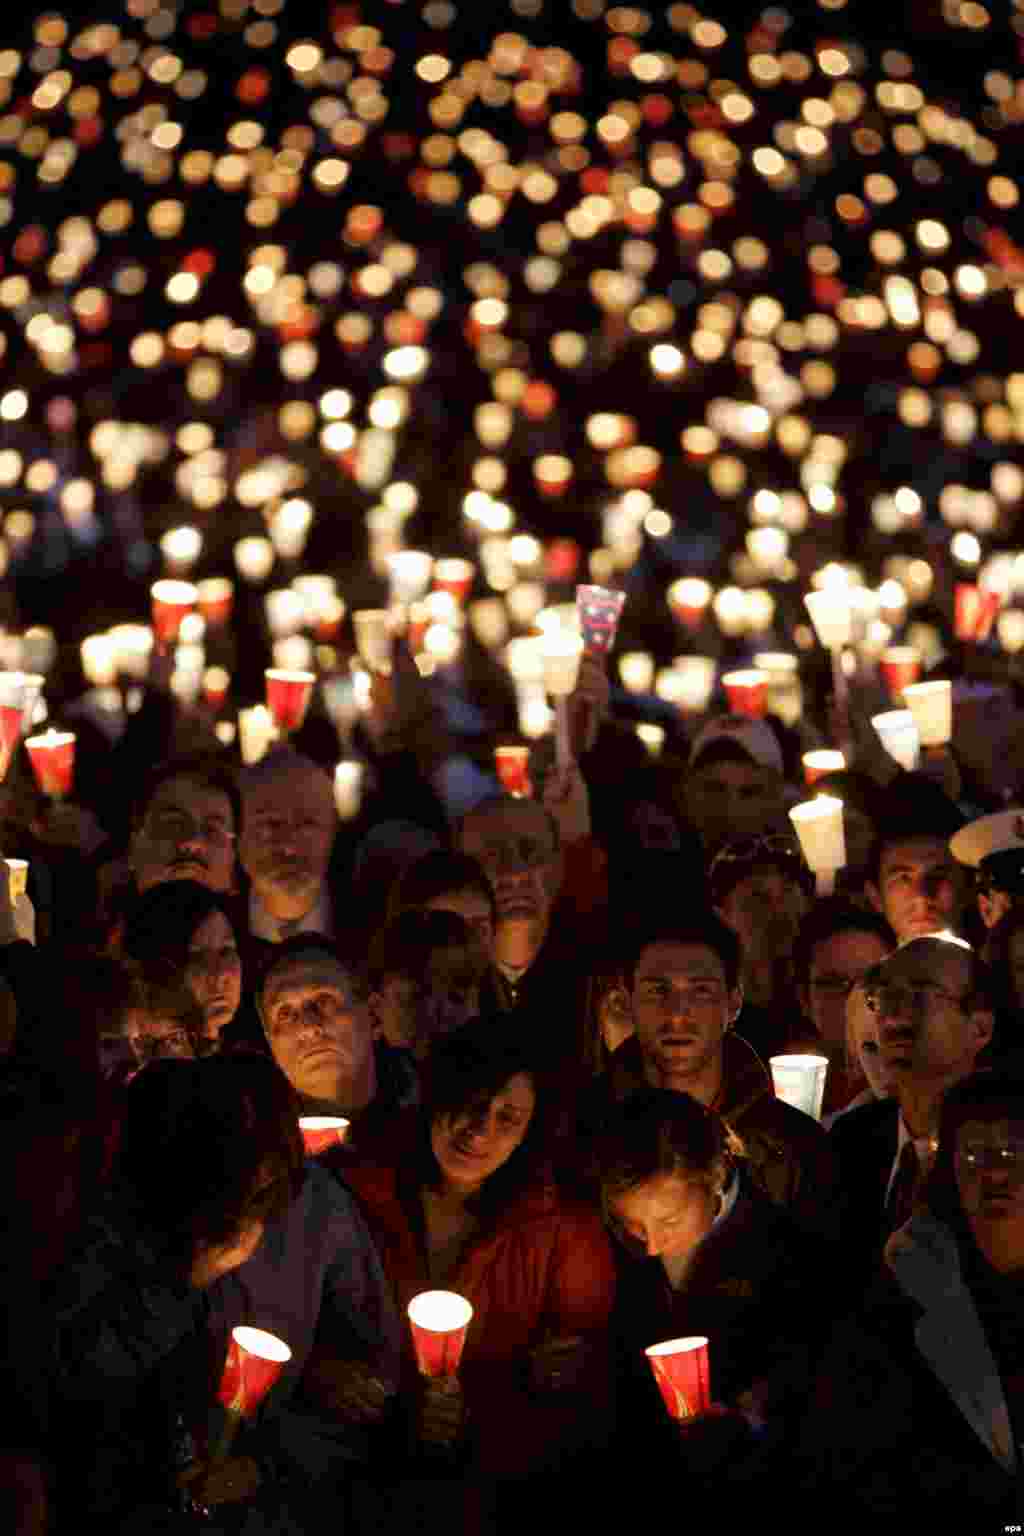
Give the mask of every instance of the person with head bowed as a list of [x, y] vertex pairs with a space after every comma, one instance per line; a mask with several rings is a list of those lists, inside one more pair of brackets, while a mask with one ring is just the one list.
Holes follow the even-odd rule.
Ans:
[[[183, 1473], [192, 1499], [211, 1510], [213, 1530], [301, 1531], [319, 1502], [338, 1499], [348, 1464], [366, 1454], [366, 1423], [327, 1419], [304, 1398], [299, 1384], [316, 1335], [343, 1338], [354, 1357], [393, 1392], [398, 1327], [375, 1252], [352, 1200], [329, 1174], [304, 1161], [293, 1094], [273, 1062], [251, 1056], [155, 1063], [127, 1087], [111, 1186], [52, 1282], [51, 1439], [59, 1519], [134, 1531], [165, 1529], [168, 1508], [180, 1507]], [[254, 1324], [286, 1343], [291, 1356], [256, 1421], [245, 1426], [226, 1460], [205, 1449], [216, 1442], [219, 1421], [215, 1398], [233, 1327]], [[193, 1447], [190, 1467], [180, 1466], [183, 1439]]]

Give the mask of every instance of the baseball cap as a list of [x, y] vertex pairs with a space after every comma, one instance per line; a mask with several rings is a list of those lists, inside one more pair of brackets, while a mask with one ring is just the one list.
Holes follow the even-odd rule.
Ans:
[[700, 759], [710, 748], [728, 744], [736, 747], [757, 765], [781, 774], [784, 770], [782, 751], [774, 731], [764, 720], [745, 716], [727, 714], [716, 717], [707, 723], [696, 737], [690, 752], [690, 767], [696, 767]]

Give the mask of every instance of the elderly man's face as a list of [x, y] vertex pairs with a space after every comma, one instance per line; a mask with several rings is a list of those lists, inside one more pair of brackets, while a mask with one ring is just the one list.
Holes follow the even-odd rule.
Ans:
[[183, 775], [167, 780], [156, 789], [132, 838], [130, 857], [137, 886], [143, 893], [158, 884], [179, 879], [192, 879], [216, 892], [227, 893], [235, 888], [235, 826], [232, 805], [227, 793]]
[[298, 954], [274, 968], [263, 990], [262, 1015], [271, 1053], [297, 1093], [309, 1099], [346, 1104], [350, 1087], [364, 1074], [372, 1046], [372, 1026], [367, 1006], [358, 996], [350, 975], [328, 955], [315, 952]]
[[938, 940], [909, 944], [894, 954], [867, 977], [867, 997], [876, 1014], [880, 1060], [892, 1073], [897, 1083], [906, 1078], [937, 1084], [954, 1081], [970, 1072], [979, 1052], [992, 1036], [992, 1013], [974, 1002], [970, 989], [970, 960], [967, 951], [958, 944]]
[[295, 763], [266, 783], [253, 785], [245, 790], [243, 822], [239, 846], [240, 859], [259, 897], [270, 910], [283, 917], [302, 917], [315, 903], [327, 871], [336, 829], [336, 817], [330, 780], [311, 764]]
[[551, 826], [543, 808], [531, 802], [510, 800], [507, 804], [487, 808], [470, 814], [463, 825], [462, 848], [483, 866], [494, 890], [499, 924], [513, 919], [545, 924], [557, 892], [561, 874], [560, 860]]

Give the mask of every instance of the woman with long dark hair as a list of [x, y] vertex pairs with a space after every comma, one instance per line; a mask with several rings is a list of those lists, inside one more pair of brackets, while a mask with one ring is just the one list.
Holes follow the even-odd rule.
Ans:
[[204, 1027], [199, 1044], [201, 1054], [211, 1054], [219, 1050], [222, 1034], [238, 1013], [242, 997], [242, 965], [231, 911], [224, 898], [194, 880], [174, 880], [153, 886], [140, 896], [126, 916], [121, 941], [123, 955], [137, 964], [149, 979], [183, 981], [203, 1011]]
[[397, 1127], [388, 1160], [353, 1165], [345, 1175], [362, 1204], [400, 1307], [421, 1291], [443, 1288], [465, 1295], [474, 1308], [459, 1377], [462, 1390], [418, 1384], [411, 1369], [407, 1394], [417, 1437], [431, 1444], [463, 1442], [475, 1486], [508, 1490], [592, 1450], [604, 1430], [600, 1409], [605, 1393], [603, 1338], [614, 1295], [611, 1252], [597, 1208], [566, 1199], [555, 1185], [548, 1157], [553, 1106], [546, 1078], [536, 1067], [519, 1029], [502, 1020], [477, 1020], [438, 1043], [426, 1064], [422, 1104]]

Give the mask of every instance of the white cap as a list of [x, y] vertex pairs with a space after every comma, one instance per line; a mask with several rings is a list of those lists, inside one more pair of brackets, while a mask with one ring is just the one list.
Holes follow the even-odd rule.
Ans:
[[985, 859], [997, 854], [1019, 851], [1024, 853], [1024, 809], [1010, 809], [984, 816], [968, 823], [952, 836], [949, 843], [950, 850], [957, 862], [977, 868]]
[[764, 720], [745, 716], [726, 714], [714, 718], [705, 725], [696, 738], [690, 751], [690, 766], [695, 765], [702, 754], [711, 747], [726, 742], [735, 745], [756, 764], [782, 775], [784, 768], [781, 748], [773, 730]]

